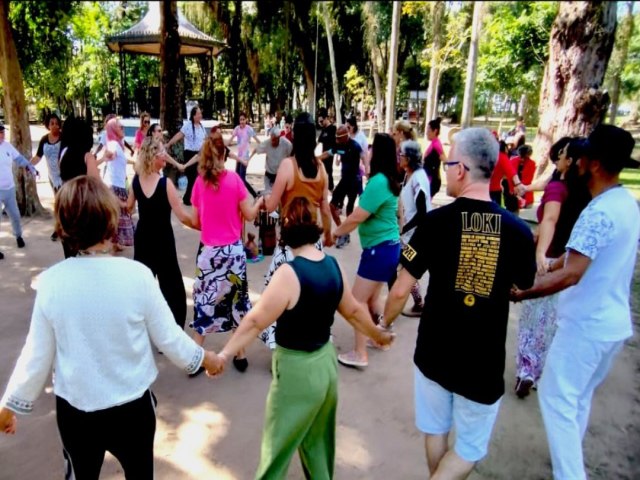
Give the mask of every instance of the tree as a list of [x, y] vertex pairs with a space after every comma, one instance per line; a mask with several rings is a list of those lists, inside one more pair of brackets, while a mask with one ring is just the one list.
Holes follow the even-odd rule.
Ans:
[[388, 76], [387, 87], [386, 104], [385, 131], [391, 131], [395, 117], [395, 92], [397, 81], [397, 69], [398, 59], [399, 37], [401, 10], [401, 2], [393, 2], [392, 26]]
[[384, 109], [382, 90], [382, 86], [384, 78], [384, 64], [382, 52], [379, 43], [379, 25], [376, 12], [377, 4], [374, 2], [366, 1], [363, 10], [363, 14], [365, 26], [365, 36], [370, 58], [375, 91], [377, 119], [377, 127], [378, 131], [383, 131], [383, 121], [382, 117]]
[[[4, 104], [5, 114], [11, 127], [11, 142], [26, 158], [31, 159], [31, 138], [27, 113], [22, 72], [18, 59], [18, 54], [13, 38], [9, 20], [9, 0], [0, 0], [0, 56], [3, 60], [0, 64], [0, 78], [4, 87]], [[18, 204], [22, 214], [28, 216], [42, 213], [44, 209], [41, 204], [37, 192], [35, 179], [32, 175], [25, 173], [24, 169], [19, 169], [15, 179]]]
[[442, 41], [443, 21], [445, 5], [444, 1], [437, 1], [432, 4], [433, 32], [433, 38], [431, 48], [431, 55], [429, 81], [427, 96], [427, 104], [425, 114], [425, 136], [429, 121], [437, 116], [437, 85], [440, 67], [439, 64], [439, 57]]
[[325, 27], [327, 37], [329, 52], [332, 77], [335, 110], [337, 126], [343, 124], [342, 120], [341, 105], [340, 90], [336, 68], [335, 56], [334, 54], [331, 21], [329, 9], [327, 2], [322, 2], [323, 12], [323, 20]]
[[180, 40], [178, 29], [177, 4], [175, 0], [167, 0], [162, 2], [160, 16], [162, 41], [160, 51], [160, 69], [161, 75], [160, 98], [160, 122], [169, 132], [171, 137], [182, 127], [182, 110], [180, 88], [178, 76], [180, 69]]
[[461, 120], [462, 128], [470, 127], [472, 123], [473, 113], [473, 105], [478, 53], [479, 39], [482, 26], [482, 12], [484, 2], [477, 0], [474, 4], [472, 29], [470, 46], [468, 60], [462, 111], [462, 118]]
[[612, 57], [611, 64], [607, 74], [610, 77], [611, 105], [609, 117], [609, 123], [614, 124], [616, 119], [618, 109], [621, 90], [621, 78], [628, 56], [630, 42], [634, 31], [633, 1], [626, 1], [627, 13], [621, 26]]
[[538, 174], [542, 173], [548, 165], [548, 152], [552, 142], [565, 135], [587, 135], [603, 118], [608, 106], [608, 95], [600, 89], [613, 47], [616, 25], [616, 2], [561, 2], [551, 33], [549, 47], [550, 54], [541, 89], [540, 108], [541, 116], [534, 144], [534, 151], [540, 160]]

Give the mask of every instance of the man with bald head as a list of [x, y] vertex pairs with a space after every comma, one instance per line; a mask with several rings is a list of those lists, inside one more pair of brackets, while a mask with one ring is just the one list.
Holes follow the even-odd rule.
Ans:
[[250, 159], [257, 153], [266, 155], [265, 166], [264, 193], [270, 193], [275, 182], [277, 171], [283, 159], [292, 155], [292, 144], [285, 138], [280, 136], [281, 132], [279, 126], [274, 126], [268, 132], [269, 138], [261, 142], [250, 154]]
[[[346, 196], [348, 200], [346, 210], [347, 217], [353, 212], [355, 205], [355, 201], [360, 191], [361, 182], [360, 173], [360, 160], [364, 157], [364, 153], [358, 143], [349, 137], [347, 126], [342, 125], [337, 129], [336, 136], [336, 144], [332, 153], [337, 155], [336, 162], [336, 166], [341, 164], [341, 180], [335, 188], [330, 202], [331, 214], [336, 225], [341, 225], [341, 220], [340, 215], [344, 202]], [[340, 248], [350, 241], [348, 235], [344, 237], [340, 237], [336, 243], [336, 248]]]

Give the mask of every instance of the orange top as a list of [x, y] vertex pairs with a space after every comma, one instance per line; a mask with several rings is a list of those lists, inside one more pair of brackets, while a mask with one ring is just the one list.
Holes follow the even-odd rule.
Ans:
[[282, 195], [281, 201], [283, 212], [287, 209], [292, 200], [297, 197], [306, 197], [314, 206], [319, 207], [322, 201], [325, 188], [327, 184], [327, 175], [323, 164], [319, 162], [318, 169], [318, 173], [314, 179], [310, 180], [303, 176], [294, 157], [291, 157], [294, 170], [293, 186], [289, 190], [285, 190]]

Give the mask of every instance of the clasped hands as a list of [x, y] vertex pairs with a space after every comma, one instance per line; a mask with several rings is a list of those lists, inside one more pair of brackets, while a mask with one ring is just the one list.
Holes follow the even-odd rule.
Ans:
[[226, 355], [222, 352], [218, 354], [212, 351], [205, 351], [205, 356], [202, 363], [202, 367], [204, 367], [208, 376], [213, 377], [220, 376], [224, 372], [225, 366], [227, 359]]

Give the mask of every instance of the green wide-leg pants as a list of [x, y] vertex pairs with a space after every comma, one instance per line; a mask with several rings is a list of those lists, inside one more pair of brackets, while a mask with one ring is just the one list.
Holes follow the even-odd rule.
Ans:
[[337, 363], [335, 349], [330, 341], [322, 347], [312, 353], [287, 349], [279, 346], [275, 350], [272, 361], [273, 378], [267, 400], [261, 450], [261, 459], [255, 479], [273, 480], [285, 478], [292, 456], [298, 450], [306, 478], [316, 480], [332, 479], [334, 474], [337, 395]]

